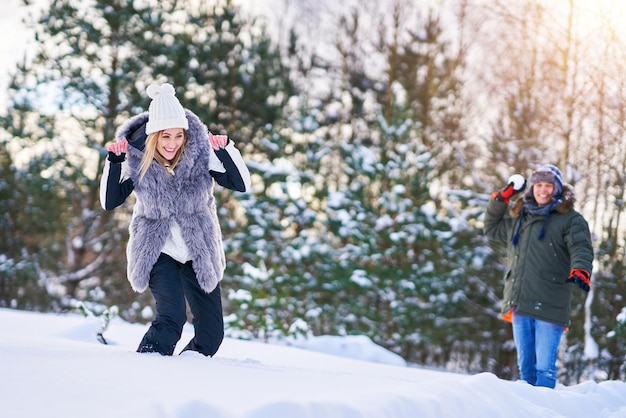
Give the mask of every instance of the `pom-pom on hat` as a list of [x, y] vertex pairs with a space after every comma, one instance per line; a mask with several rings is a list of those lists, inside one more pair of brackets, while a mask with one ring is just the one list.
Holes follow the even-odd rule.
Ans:
[[148, 95], [152, 100], [149, 106], [148, 112], [149, 114], [148, 121], [146, 125], [146, 134], [149, 135], [152, 133], [167, 129], [176, 128], [188, 129], [188, 121], [183, 107], [176, 97], [174, 87], [168, 83], [160, 85], [153, 84], [149, 85], [146, 91]]

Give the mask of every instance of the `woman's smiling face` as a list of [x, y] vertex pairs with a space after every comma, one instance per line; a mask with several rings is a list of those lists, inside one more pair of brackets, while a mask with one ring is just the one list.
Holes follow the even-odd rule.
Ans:
[[157, 152], [168, 161], [172, 161], [183, 144], [185, 139], [185, 134], [183, 128], [170, 128], [162, 131], [158, 139], [157, 144]]
[[536, 201], [539, 206], [543, 206], [551, 202], [554, 191], [554, 184], [547, 182], [539, 182], [533, 185], [533, 194]]

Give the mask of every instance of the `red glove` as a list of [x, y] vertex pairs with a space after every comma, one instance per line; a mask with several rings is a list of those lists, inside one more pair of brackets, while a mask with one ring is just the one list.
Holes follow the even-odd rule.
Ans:
[[586, 292], [590, 291], [590, 273], [584, 270], [580, 269], [573, 269], [570, 273], [570, 277], [565, 281], [577, 284], [580, 288]]
[[510, 182], [506, 187], [499, 191], [492, 193], [492, 199], [497, 200], [506, 204], [508, 204], [511, 197], [516, 194], [524, 190], [526, 183], [524, 181], [524, 186], [519, 189], [515, 189], [514, 183]]
[[525, 189], [527, 182], [523, 176], [519, 174], [514, 174], [509, 177], [507, 186], [501, 190], [497, 192], [492, 193], [492, 199], [508, 204], [510, 199], [512, 196], [521, 192]]

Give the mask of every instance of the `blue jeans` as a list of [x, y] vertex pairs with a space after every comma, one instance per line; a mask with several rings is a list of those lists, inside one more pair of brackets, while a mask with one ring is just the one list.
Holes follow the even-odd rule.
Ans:
[[556, 364], [559, 346], [564, 327], [544, 321], [521, 315], [513, 312], [512, 328], [517, 352], [518, 367], [521, 379], [534, 386], [540, 386], [552, 388], [556, 387]]
[[163, 355], [172, 355], [178, 342], [182, 336], [183, 327], [187, 320], [186, 309], [186, 302], [188, 302], [193, 318], [194, 336], [182, 351], [193, 350], [212, 357], [217, 351], [224, 337], [224, 326], [221, 299], [221, 294], [219, 285], [209, 295], [200, 287], [191, 263], [182, 264], [165, 254], [161, 254], [150, 273], [149, 287], [155, 299], [157, 315], [139, 345], [137, 352], [157, 352]]

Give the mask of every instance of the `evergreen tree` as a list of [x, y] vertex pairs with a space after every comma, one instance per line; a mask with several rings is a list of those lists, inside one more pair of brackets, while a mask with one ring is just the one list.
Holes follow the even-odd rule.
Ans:
[[[467, 279], [459, 272], [466, 246], [460, 244], [455, 219], [459, 214], [444, 191], [466, 174], [465, 168], [456, 162], [462, 152], [461, 85], [458, 77], [463, 62], [461, 54], [456, 56], [442, 36], [441, 24], [434, 14], [422, 19], [406, 17], [418, 12], [408, 2], [395, 2], [388, 21], [381, 19], [378, 52], [388, 66], [383, 77], [359, 84], [373, 87], [361, 96], [374, 98], [378, 112], [361, 117], [363, 129], [357, 130], [347, 145], [343, 145], [347, 191], [342, 197], [344, 207], [334, 205], [330, 209], [342, 211], [329, 217], [345, 222], [335, 232], [344, 239], [343, 248], [338, 248], [341, 257], [351, 261], [342, 282], [339, 276], [336, 280], [358, 290], [346, 300], [357, 300], [352, 306], [354, 323], [345, 325], [349, 332], [365, 332], [374, 340], [402, 354], [407, 360], [427, 364], [445, 366], [454, 359], [453, 344], [469, 332], [465, 324], [470, 288], [463, 285]], [[343, 55], [358, 61], [345, 63], [342, 68], [364, 69], [366, 56]], [[348, 85], [348, 92], [358, 91], [357, 86]], [[455, 328], [441, 324], [461, 324]], [[349, 27], [347, 33], [358, 33]], [[360, 78], [347, 75], [348, 80]], [[353, 112], [351, 119], [360, 116]]]
[[279, 129], [281, 133], [271, 132], [260, 142], [261, 150], [266, 150], [267, 160], [248, 163], [252, 170], [262, 176], [262, 182], [256, 182], [256, 192], [239, 197], [245, 210], [246, 226], [226, 242], [227, 252], [239, 254], [238, 258], [243, 264], [229, 266], [227, 286], [233, 314], [229, 322], [232, 334], [260, 338], [307, 333], [311, 316], [315, 316], [318, 308], [316, 297], [333, 254], [327, 243], [323, 223], [325, 216], [318, 208], [319, 197], [316, 188], [318, 177], [316, 170], [324, 153], [318, 143], [306, 141], [299, 142], [288, 139], [307, 134], [301, 127]]
[[[251, 253], [245, 274], [240, 277], [243, 290], [230, 295], [241, 313], [231, 318], [233, 327], [245, 329], [247, 335], [262, 336], [274, 333], [312, 332], [316, 334], [362, 333], [413, 361], [444, 366], [460, 359], [454, 352], [479, 353], [464, 362], [491, 366], [489, 332], [477, 345], [454, 347], [456, 342], [496, 321], [493, 292], [481, 299], [471, 292], [485, 293], [475, 265], [475, 257], [464, 255], [483, 248], [487, 259], [488, 248], [475, 231], [463, 232], [455, 219], [460, 216], [458, 200], [432, 190], [462, 178], [464, 168], [453, 163], [461, 144], [459, 59], [452, 56], [441, 36], [436, 18], [428, 19], [422, 28], [426, 36], [413, 32], [407, 35], [400, 26], [394, 27], [400, 35], [396, 44], [381, 42], [377, 57], [363, 53], [367, 39], [362, 37], [363, 13], [354, 11], [341, 17], [337, 45], [340, 62], [323, 61], [324, 79], [330, 83], [327, 96], [320, 96], [294, 126], [308, 126], [310, 131], [287, 133], [291, 137], [302, 132], [305, 149], [284, 141], [277, 135], [270, 142], [289, 160], [288, 170], [275, 169], [266, 175], [266, 194], [275, 198], [245, 204], [249, 215], [255, 212], [250, 243], [256, 243], [256, 260]], [[365, 61], [375, 61], [381, 56], [390, 66], [386, 74], [366, 72]], [[311, 200], [294, 200], [289, 195], [290, 188], [310, 189]], [[309, 223], [297, 223], [294, 217], [310, 207], [318, 215], [305, 217]], [[475, 224], [480, 211], [473, 210], [463, 226]], [[490, 313], [484, 320], [469, 321], [477, 311]], [[314, 235], [318, 245], [301, 245]], [[275, 208], [277, 216], [270, 216], [269, 208]], [[398, 15], [412, 9], [397, 9]]]
[[54, 182], [42, 175], [53, 161], [47, 152], [22, 164], [17, 161], [11, 150], [15, 148], [16, 143], [3, 140], [0, 143], [0, 227], [0, 233], [4, 238], [0, 244], [0, 306], [24, 309], [45, 310], [51, 302], [48, 294], [40, 281], [41, 266], [54, 262], [59, 252], [59, 248], [55, 241], [59, 235], [55, 224], [48, 219], [56, 219], [62, 215]]

